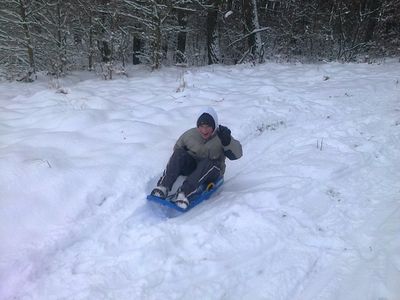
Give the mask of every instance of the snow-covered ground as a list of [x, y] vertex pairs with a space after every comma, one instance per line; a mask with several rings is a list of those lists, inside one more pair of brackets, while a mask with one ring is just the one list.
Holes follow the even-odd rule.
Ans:
[[[43, 78], [32, 84], [1, 82], [0, 91], [0, 299], [281, 299], [294, 300], [322, 299], [399, 300], [400, 293], [400, 65], [397, 60], [375, 65], [360, 64], [282, 65], [270, 63], [258, 66], [214, 66], [192, 69], [166, 68], [157, 72], [135, 69], [128, 78], [105, 81], [80, 74], [58, 81], [49, 81]], [[231, 128], [234, 136], [242, 142], [244, 155], [239, 161], [228, 161], [223, 192], [183, 215], [170, 219], [146, 202], [145, 198], [165, 166], [175, 141], [183, 131], [195, 125], [197, 112], [204, 106], [213, 106], [219, 115], [220, 123]]]

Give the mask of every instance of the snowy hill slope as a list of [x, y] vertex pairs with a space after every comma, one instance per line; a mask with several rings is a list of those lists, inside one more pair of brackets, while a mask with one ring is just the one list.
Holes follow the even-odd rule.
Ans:
[[[44, 81], [31, 85], [0, 83], [0, 163], [2, 174], [0, 181], [0, 299], [321, 299], [400, 299], [400, 259], [400, 75], [398, 62], [378, 65], [350, 64], [302, 65], [218, 66], [196, 69], [167, 69], [152, 73], [139, 70], [129, 78], [111, 81], [71, 79], [49, 87]], [[168, 160], [174, 142], [185, 129], [195, 126], [197, 111], [205, 105], [212, 105], [219, 114], [220, 123], [230, 127], [244, 147], [244, 157], [237, 161], [228, 162], [223, 192], [179, 218], [167, 219], [146, 203], [145, 198]]]

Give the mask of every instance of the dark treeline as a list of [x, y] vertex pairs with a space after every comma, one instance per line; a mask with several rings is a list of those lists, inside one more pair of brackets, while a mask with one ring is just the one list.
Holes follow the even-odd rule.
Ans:
[[235, 64], [249, 61], [258, 63], [268, 59], [288, 61], [293, 60], [307, 61], [334, 60], [345, 61], [364, 60], [400, 54], [400, 0], [111, 0], [1, 0], [0, 15], [0, 67], [7, 77], [22, 80], [33, 80], [37, 71], [45, 71], [58, 76], [75, 69], [101, 70], [106, 78], [110, 78], [115, 71], [122, 71], [127, 64], [146, 64], [156, 69], [163, 65], [178, 64], [192, 66], [211, 64]]

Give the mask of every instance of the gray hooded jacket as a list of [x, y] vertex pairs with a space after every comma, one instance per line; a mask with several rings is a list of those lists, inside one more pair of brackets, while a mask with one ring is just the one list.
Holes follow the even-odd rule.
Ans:
[[225, 161], [226, 157], [231, 160], [239, 159], [242, 155], [242, 147], [239, 141], [231, 137], [231, 142], [227, 146], [223, 146], [217, 134], [218, 128], [218, 118], [216, 112], [212, 108], [208, 108], [205, 110], [201, 111], [200, 115], [205, 112], [209, 114], [213, 117], [215, 124], [215, 129], [210, 139], [204, 140], [197, 128], [192, 128], [183, 133], [179, 138], [174, 146], [174, 150], [181, 148], [187, 151], [191, 156], [197, 160], [207, 159], [219, 161], [221, 170], [221, 175], [223, 175], [225, 171]]

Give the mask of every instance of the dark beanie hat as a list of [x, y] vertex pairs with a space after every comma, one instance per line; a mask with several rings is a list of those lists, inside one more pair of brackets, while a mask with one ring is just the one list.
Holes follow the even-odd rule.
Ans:
[[197, 127], [201, 126], [202, 125], [207, 125], [213, 128], [214, 131], [215, 129], [215, 122], [213, 118], [210, 114], [206, 113], [202, 113], [204, 114], [201, 114], [197, 121]]

